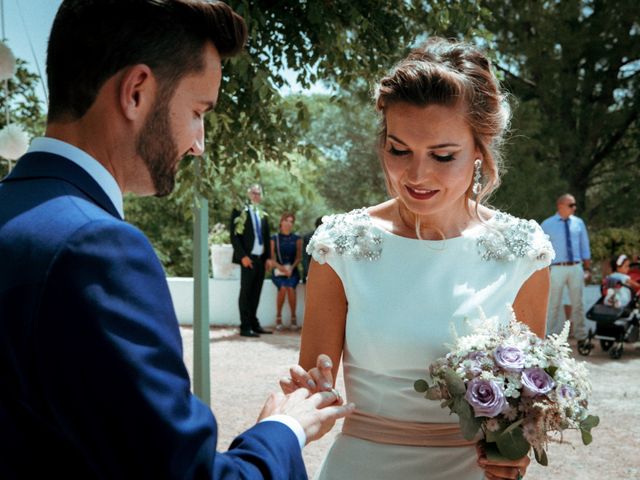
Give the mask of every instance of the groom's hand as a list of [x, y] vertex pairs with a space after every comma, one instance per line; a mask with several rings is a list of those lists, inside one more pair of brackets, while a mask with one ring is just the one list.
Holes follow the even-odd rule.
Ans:
[[297, 420], [305, 432], [307, 444], [324, 436], [333, 426], [338, 419], [346, 416], [353, 412], [355, 405], [351, 403], [346, 405], [342, 405], [342, 400], [335, 390], [326, 392], [318, 392], [313, 394], [305, 388], [301, 388], [289, 394], [277, 393], [271, 394], [264, 406], [258, 420], [259, 421], [269, 416], [278, 414], [287, 415]]

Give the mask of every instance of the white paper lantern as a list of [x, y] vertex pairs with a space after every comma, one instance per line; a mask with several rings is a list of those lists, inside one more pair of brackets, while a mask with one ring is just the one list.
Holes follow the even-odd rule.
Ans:
[[11, 78], [15, 75], [16, 71], [16, 60], [11, 49], [2, 42], [0, 42], [0, 82]]
[[29, 145], [29, 135], [17, 124], [9, 124], [0, 130], [0, 157], [11, 160], [16, 160], [26, 153]]

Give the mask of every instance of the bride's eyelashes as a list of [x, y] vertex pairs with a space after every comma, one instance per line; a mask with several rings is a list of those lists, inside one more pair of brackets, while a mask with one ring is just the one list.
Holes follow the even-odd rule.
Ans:
[[[455, 160], [454, 154], [440, 155], [431, 152], [430, 156], [435, 160], [441, 163], [446, 163]], [[402, 150], [396, 149], [393, 145], [387, 148], [387, 152], [394, 156], [400, 157], [409, 155], [412, 152], [409, 150]]]
[[392, 146], [390, 146], [387, 150], [391, 155], [396, 156], [405, 156], [409, 154], [410, 152], [410, 150], [399, 150]]
[[443, 163], [450, 162], [454, 160], [455, 160], [455, 158], [454, 154], [442, 155], [436, 155], [434, 152], [430, 155], [437, 161]]

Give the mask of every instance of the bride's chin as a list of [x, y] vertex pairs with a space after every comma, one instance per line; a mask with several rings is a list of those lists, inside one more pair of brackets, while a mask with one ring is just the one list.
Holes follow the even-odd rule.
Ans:
[[399, 197], [398, 202], [401, 209], [403, 209], [405, 213], [409, 213], [414, 216], [418, 216], [422, 217], [432, 215], [436, 213], [441, 209], [438, 202], [434, 202], [427, 204], [427, 202], [410, 199], [406, 199]]

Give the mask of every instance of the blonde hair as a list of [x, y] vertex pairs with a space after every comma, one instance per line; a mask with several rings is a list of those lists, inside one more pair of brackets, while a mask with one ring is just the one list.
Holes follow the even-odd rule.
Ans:
[[[500, 150], [511, 118], [511, 111], [506, 94], [502, 92], [498, 81], [491, 69], [491, 62], [480, 50], [468, 44], [435, 37], [414, 50], [379, 81], [374, 93], [375, 105], [380, 115], [380, 128], [378, 141], [380, 152], [384, 147], [387, 132], [386, 127], [385, 108], [394, 104], [405, 103], [421, 107], [430, 105], [461, 106], [474, 139], [476, 147], [482, 154], [482, 187], [476, 198], [476, 207], [499, 186], [502, 161]], [[397, 194], [390, 184], [387, 169], [380, 155], [388, 190], [391, 195]], [[472, 181], [466, 193], [467, 200], [472, 196]]]

